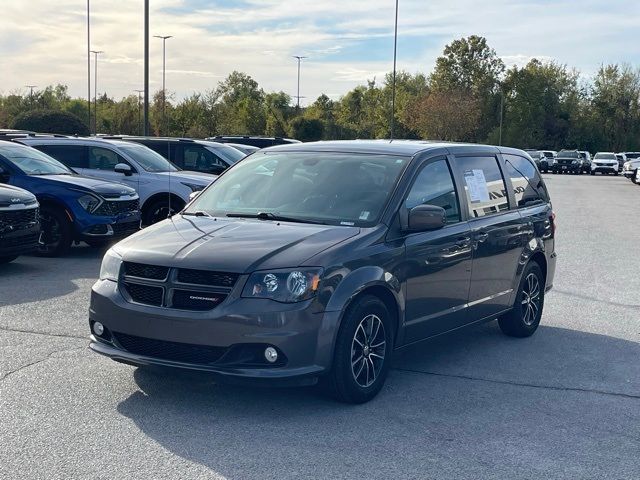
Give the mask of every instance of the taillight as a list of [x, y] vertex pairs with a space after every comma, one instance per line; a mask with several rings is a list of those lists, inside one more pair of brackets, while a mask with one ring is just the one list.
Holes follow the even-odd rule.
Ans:
[[554, 211], [551, 212], [550, 220], [552, 231], [552, 235], [555, 236], [555, 233], [557, 228], [555, 220], [556, 220], [556, 215]]

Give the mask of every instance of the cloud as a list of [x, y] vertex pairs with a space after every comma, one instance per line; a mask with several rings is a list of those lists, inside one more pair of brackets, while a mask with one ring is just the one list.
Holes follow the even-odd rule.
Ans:
[[[292, 95], [296, 91], [297, 65], [291, 55], [305, 55], [311, 57], [303, 62], [301, 92], [309, 103], [322, 92], [331, 92], [332, 98], [369, 79], [381, 77], [392, 68], [394, 2], [387, 0], [153, 0], [151, 15], [151, 35], [174, 35], [167, 43], [167, 88], [179, 98], [215, 87], [216, 83], [235, 69], [252, 75], [266, 90], [282, 90]], [[640, 4], [637, 0], [553, 0], [488, 0], [479, 5], [477, 0], [400, 0], [398, 67], [411, 72], [429, 72], [445, 45], [454, 39], [473, 34], [483, 35], [508, 65], [523, 65], [531, 58], [552, 59], [579, 69], [588, 77], [603, 63], [618, 62], [640, 63], [640, 42], [636, 41]], [[86, 96], [86, 31], [84, 3], [78, 0], [4, 0], [0, 32], [0, 69], [3, 73], [2, 89], [9, 91], [27, 84], [67, 84], [72, 95]], [[125, 96], [142, 86], [143, 23], [141, 2], [121, 0], [92, 0], [92, 47], [105, 51], [99, 62], [99, 90], [117, 97]], [[151, 38], [151, 89], [158, 89], [161, 83], [162, 41]]]

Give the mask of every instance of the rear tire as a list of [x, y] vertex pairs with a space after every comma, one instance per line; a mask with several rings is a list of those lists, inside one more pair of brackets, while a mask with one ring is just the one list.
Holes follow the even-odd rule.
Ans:
[[55, 257], [63, 255], [67, 253], [71, 246], [72, 240], [72, 232], [71, 223], [63, 209], [50, 206], [42, 206], [40, 212], [41, 234], [40, 239], [40, 243], [35, 251], [38, 256], [49, 257]]
[[501, 316], [498, 321], [501, 330], [505, 335], [521, 338], [531, 336], [537, 329], [539, 325], [544, 305], [545, 281], [544, 276], [540, 267], [536, 262], [530, 262], [525, 268], [520, 283], [514, 304], [513, 309], [509, 312]]
[[336, 341], [333, 366], [326, 380], [334, 397], [342, 402], [356, 404], [364, 403], [374, 398], [382, 388], [388, 374], [394, 347], [394, 328], [389, 311], [384, 303], [375, 296], [368, 295], [360, 298], [350, 307], [341, 324]]
[[14, 256], [0, 256], [0, 265], [8, 263], [14, 260], [19, 257], [16, 255]]

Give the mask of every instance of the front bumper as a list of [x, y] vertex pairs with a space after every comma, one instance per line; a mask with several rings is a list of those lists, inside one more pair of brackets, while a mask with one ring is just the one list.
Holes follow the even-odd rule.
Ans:
[[[311, 384], [331, 367], [334, 342], [339, 323], [340, 312], [321, 312], [315, 300], [291, 304], [282, 304], [268, 300], [240, 298], [240, 292], [247, 277], [241, 277], [233, 291], [220, 305], [209, 311], [188, 311], [128, 303], [114, 281], [97, 281], [92, 290], [90, 312], [90, 329], [96, 321], [103, 324], [106, 330], [102, 337], [91, 336], [90, 349], [120, 362], [136, 365], [154, 365], [204, 371], [214, 374], [223, 381], [276, 385]], [[271, 365], [255, 356], [236, 355], [237, 350], [250, 350], [262, 353], [267, 346], [275, 347], [285, 361]], [[189, 351], [200, 352], [208, 348], [220, 353], [214, 357], [191, 355]], [[131, 343], [130, 338], [135, 338], [137, 343]]]
[[593, 165], [591, 169], [592, 172], [598, 173], [617, 173], [618, 169], [617, 165], [603, 165], [601, 166]]
[[28, 229], [24, 229], [9, 233], [0, 234], [0, 256], [10, 256], [26, 254], [35, 250], [38, 246], [40, 234], [40, 226], [38, 225]]
[[552, 171], [557, 172], [578, 172], [582, 170], [582, 165], [578, 164], [574, 164], [564, 165], [555, 164], [552, 168]]

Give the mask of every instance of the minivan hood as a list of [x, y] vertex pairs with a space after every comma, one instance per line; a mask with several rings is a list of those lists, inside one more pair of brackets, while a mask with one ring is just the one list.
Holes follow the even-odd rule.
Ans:
[[242, 273], [259, 270], [294, 267], [302, 265], [309, 258], [333, 246], [358, 234], [361, 230], [357, 227], [306, 224], [248, 219], [227, 219], [176, 215], [172, 218], [153, 225], [118, 243], [114, 248], [125, 260], [140, 263], [187, 268]]
[[135, 190], [128, 186], [114, 182], [106, 182], [100, 179], [78, 175], [43, 175], [41, 176], [32, 176], [32, 178], [37, 178], [43, 181], [47, 181], [78, 190], [85, 190], [88, 192], [94, 192], [103, 195], [131, 195], [135, 194]]

